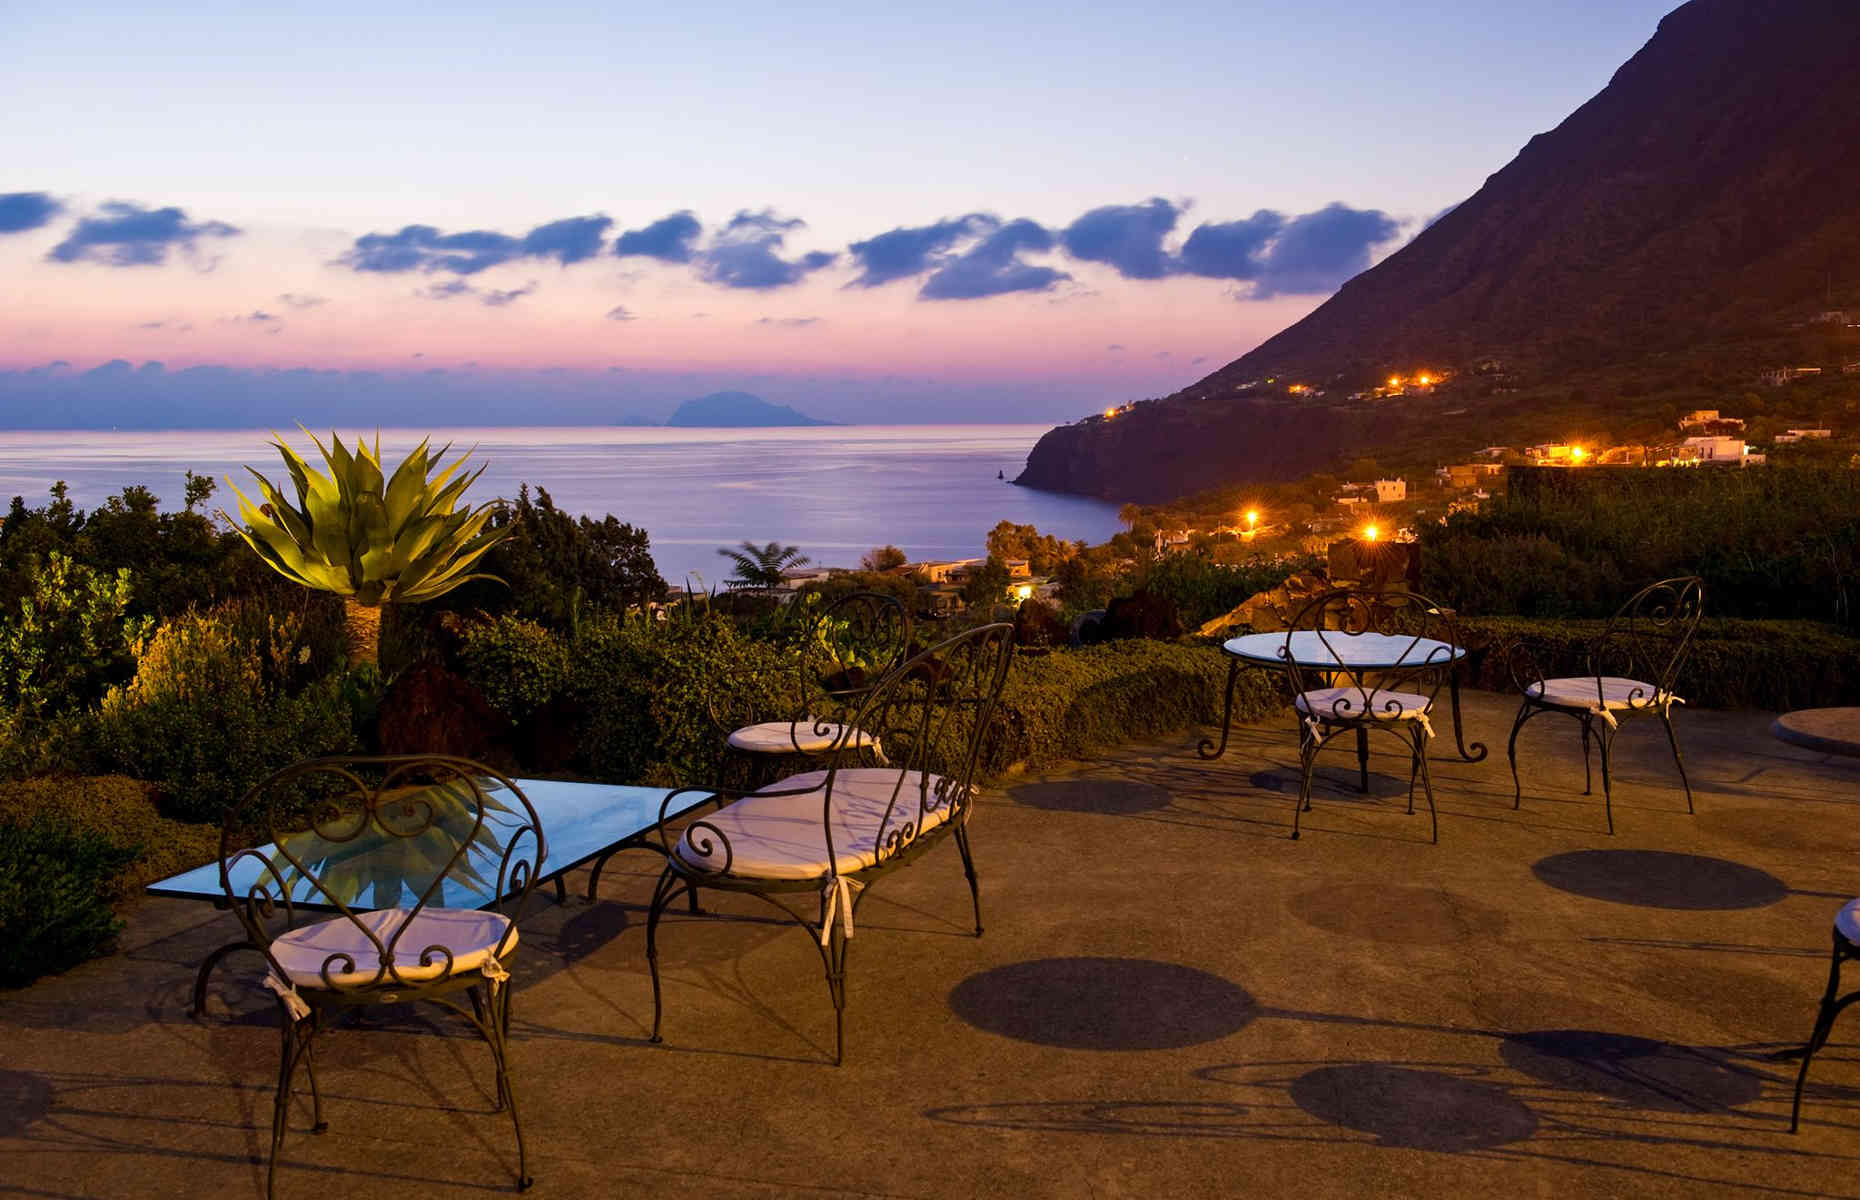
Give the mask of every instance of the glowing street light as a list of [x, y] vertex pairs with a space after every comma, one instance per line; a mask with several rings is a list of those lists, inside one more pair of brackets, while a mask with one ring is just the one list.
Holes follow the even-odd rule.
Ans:
[[1430, 374], [1422, 373], [1417, 378], [1417, 383], [1423, 386], [1430, 386], [1434, 381]]
[[1587, 453], [1583, 447], [1579, 446], [1573, 446], [1571, 452], [1571, 458], [1573, 462], [1579, 465], [1585, 460]]
[[1018, 586], [1014, 590], [1014, 595], [1019, 601], [1024, 602], [1032, 598], [1034, 591], [1033, 585], [1027, 584], [1023, 584]]
[[1363, 540], [1370, 542], [1374, 542], [1378, 540], [1379, 531], [1378, 526], [1372, 523], [1365, 526], [1363, 530]]
[[1116, 414], [1115, 408], [1107, 408], [1104, 413], [1104, 417], [1108, 420], [1113, 418]]
[[1401, 387], [1402, 383], [1402, 377], [1398, 375], [1392, 375], [1388, 381], [1388, 387], [1392, 389]]
[[1260, 515], [1256, 509], [1250, 509], [1246, 511], [1245, 516], [1249, 531], [1255, 530]]

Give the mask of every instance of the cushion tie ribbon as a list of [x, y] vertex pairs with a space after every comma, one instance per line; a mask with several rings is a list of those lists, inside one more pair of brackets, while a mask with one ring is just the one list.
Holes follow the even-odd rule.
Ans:
[[845, 937], [849, 939], [854, 935], [853, 916], [854, 896], [867, 885], [857, 879], [837, 874], [830, 877], [823, 888], [823, 913], [820, 931], [820, 942], [823, 947], [829, 944], [831, 932], [836, 917], [842, 922]]
[[494, 994], [499, 986], [507, 982], [510, 977], [510, 973], [494, 955], [489, 955], [481, 965], [481, 973], [489, 980], [490, 990]]
[[297, 991], [294, 985], [280, 980], [274, 972], [268, 971], [263, 981], [264, 986], [275, 993], [293, 1021], [301, 1021], [310, 1015], [310, 1007]]

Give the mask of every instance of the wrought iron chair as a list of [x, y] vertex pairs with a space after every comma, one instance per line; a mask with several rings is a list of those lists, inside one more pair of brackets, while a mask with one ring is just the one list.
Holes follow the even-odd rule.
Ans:
[[[978, 879], [968, 839], [975, 771], [1014, 652], [1012, 624], [996, 622], [959, 634], [911, 657], [878, 682], [852, 717], [852, 727], [866, 731], [884, 754], [885, 766], [862, 766], [857, 744], [842, 738], [824, 770], [802, 773], [752, 791], [694, 787], [670, 793], [662, 805], [658, 836], [668, 862], [653, 895], [647, 925], [647, 952], [654, 994], [653, 1042], [661, 1041], [663, 1002], [658, 946], [660, 918], [677, 894], [707, 888], [754, 894], [805, 928], [816, 938], [835, 1012], [835, 1065], [843, 1061], [846, 957], [857, 908], [871, 884], [949, 838], [958, 849], [971, 894], [977, 937], [982, 933]], [[718, 810], [675, 831], [665, 817], [688, 804], [687, 792], [710, 792], [720, 801]]]
[[519, 1190], [531, 1184], [509, 1064], [510, 985], [507, 966], [518, 942], [515, 920], [522, 915], [545, 852], [542, 830], [531, 803], [510, 779], [478, 763], [444, 756], [326, 757], [294, 764], [258, 784], [228, 813], [222, 835], [219, 873], [227, 901], [269, 967], [264, 983], [277, 996], [283, 1037], [265, 1188], [272, 1197], [297, 1068], [302, 1064], [311, 1088], [314, 1134], [326, 1131], [312, 1053], [326, 1020], [367, 1006], [432, 1000], [465, 1018], [492, 1049], [498, 1107], [509, 1111], [517, 1139]]
[[1401, 742], [1411, 758], [1407, 811], [1412, 815], [1417, 777], [1429, 804], [1432, 842], [1438, 842], [1438, 821], [1427, 761], [1427, 744], [1433, 735], [1430, 712], [1462, 652], [1452, 612], [1413, 592], [1340, 589], [1312, 598], [1291, 621], [1281, 651], [1299, 720], [1301, 775], [1291, 838], [1299, 838], [1301, 812], [1309, 811], [1315, 759], [1327, 744], [1345, 731], [1356, 734], [1359, 758], [1366, 764], [1369, 733], [1388, 734]]
[[848, 746], [877, 752], [877, 745], [852, 719], [876, 684], [904, 659], [911, 646], [912, 623], [909, 611], [895, 596], [857, 591], [831, 602], [806, 623], [796, 658], [796, 672], [783, 715], [767, 720], [746, 708], [741, 694], [727, 687], [712, 694], [712, 716], [727, 733], [729, 747], [755, 758], [775, 760], [795, 756], [815, 758], [831, 755]]
[[1794, 1089], [1791, 1116], [1790, 1133], [1797, 1133], [1804, 1089], [1813, 1057], [1826, 1043], [1839, 1013], [1860, 999], [1860, 990], [1840, 995], [1840, 976], [1844, 963], [1860, 958], [1860, 898], [1848, 902], [1836, 913], [1832, 935], [1833, 947], [1828, 980], [1810, 1037], [1799, 1052], [1802, 1059]]
[[1550, 676], [1545, 668], [1559, 655], [1557, 649], [1522, 640], [1512, 647], [1508, 666], [1522, 698], [1507, 747], [1514, 784], [1514, 811], [1521, 806], [1522, 789], [1518, 773], [1516, 747], [1521, 730], [1535, 716], [1548, 712], [1570, 716], [1580, 723], [1585, 767], [1584, 795], [1592, 794], [1591, 739], [1599, 749], [1608, 833], [1613, 834], [1610, 752], [1623, 720], [1646, 715], [1658, 716], [1665, 729], [1686, 798], [1688, 813], [1696, 811], [1670, 712], [1671, 705], [1685, 703], [1674, 691], [1703, 610], [1703, 582], [1695, 576], [1666, 579], [1641, 589], [1614, 614], [1601, 634], [1582, 649], [1580, 674]]

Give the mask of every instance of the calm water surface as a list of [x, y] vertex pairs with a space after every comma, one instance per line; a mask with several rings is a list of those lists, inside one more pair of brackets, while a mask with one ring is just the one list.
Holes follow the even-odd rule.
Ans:
[[[472, 494], [482, 499], [514, 495], [520, 482], [541, 484], [564, 510], [599, 515], [609, 513], [648, 530], [659, 571], [673, 582], [695, 570], [707, 583], [721, 580], [728, 567], [715, 548], [746, 540], [794, 543], [820, 564], [852, 566], [872, 546], [895, 542], [914, 558], [960, 558], [983, 552], [986, 532], [1004, 518], [1064, 537], [1102, 541], [1118, 529], [1115, 504], [1012, 487], [995, 476], [1015, 477], [1044, 425], [898, 427], [862, 426], [760, 430], [640, 428], [455, 429], [434, 431], [434, 442], [478, 447], [474, 460], [489, 466]], [[0, 499], [22, 494], [36, 507], [54, 480], [66, 480], [76, 503], [89, 508], [128, 483], [149, 486], [170, 506], [179, 506], [185, 469], [222, 481], [215, 502], [232, 503], [223, 481], [248, 463], [279, 481], [281, 464], [264, 431], [88, 432], [0, 432]], [[416, 444], [426, 431], [382, 430], [383, 455], [395, 460]], [[292, 443], [308, 452], [308, 440], [297, 432]]]

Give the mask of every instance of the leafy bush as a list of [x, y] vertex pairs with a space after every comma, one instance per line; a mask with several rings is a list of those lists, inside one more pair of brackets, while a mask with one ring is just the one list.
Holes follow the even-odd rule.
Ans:
[[353, 724], [354, 702], [342, 674], [322, 676], [295, 695], [262, 687], [263, 664], [258, 647], [236, 635], [232, 620], [224, 614], [188, 614], [164, 623], [137, 647], [137, 674], [132, 683], [109, 692], [85, 731], [91, 768], [119, 772], [158, 783], [166, 813], [188, 820], [219, 821], [226, 806], [270, 772], [302, 757], [358, 749]]
[[[1714, 619], [1702, 621], [1678, 680], [1677, 692], [1693, 705], [1721, 708], [1754, 708], [1773, 711], [1860, 703], [1860, 639], [1833, 626], [1809, 622]], [[1512, 689], [1506, 661], [1510, 648], [1520, 639], [1550, 648], [1546, 657], [1559, 663], [1544, 670], [1580, 672], [1582, 649], [1607, 626], [1604, 620], [1548, 621], [1511, 618], [1462, 618], [1462, 636], [1470, 650], [1469, 680], [1479, 686], [1502, 691]]]
[[21, 598], [19, 618], [0, 626], [0, 706], [25, 721], [72, 710], [96, 699], [106, 685], [126, 674], [132, 642], [146, 629], [146, 620], [128, 616], [132, 577], [126, 568], [107, 575], [54, 551], [30, 573], [28, 594]]
[[142, 885], [211, 860], [218, 848], [218, 828], [172, 821], [158, 815], [150, 784], [119, 777], [59, 777], [0, 783], [0, 947], [0, 986], [22, 986], [41, 974], [61, 970], [105, 950], [119, 926], [110, 906]]
[[1774, 468], [1759, 470], [1514, 471], [1509, 492], [1478, 512], [1460, 513], [1422, 531], [1422, 591], [1463, 613], [1483, 615], [1606, 617], [1638, 587], [1664, 577], [1697, 574], [1704, 578], [1708, 614], [1751, 619], [1809, 619], [1860, 627], [1860, 471]]
[[1219, 565], [1204, 553], [1163, 554], [1150, 568], [1143, 583], [1147, 590], [1172, 605], [1183, 626], [1192, 629], [1227, 613], [1252, 596], [1280, 584], [1293, 573], [1310, 568], [1311, 559], [1264, 559], [1239, 565]]
[[570, 677], [570, 648], [567, 641], [532, 621], [506, 615], [490, 622], [473, 625], [465, 631], [459, 656], [466, 673], [495, 707], [516, 721], [529, 717], [565, 691]]
[[94, 833], [78, 832], [48, 824], [19, 825], [0, 823], [0, 948], [0, 986], [19, 987], [46, 973], [63, 970], [105, 950], [121, 927], [109, 901], [117, 873], [137, 856], [134, 850], [118, 847]]
[[[985, 741], [984, 774], [996, 774], [1015, 764], [1036, 767], [1081, 756], [1135, 739], [1158, 736], [1196, 725], [1217, 724], [1221, 719], [1229, 659], [1216, 648], [1150, 641], [1124, 641], [1033, 657], [1017, 658], [1010, 671], [997, 718], [999, 729]], [[1278, 675], [1245, 669], [1238, 676], [1234, 705], [1235, 722], [1257, 719], [1280, 709]]]

